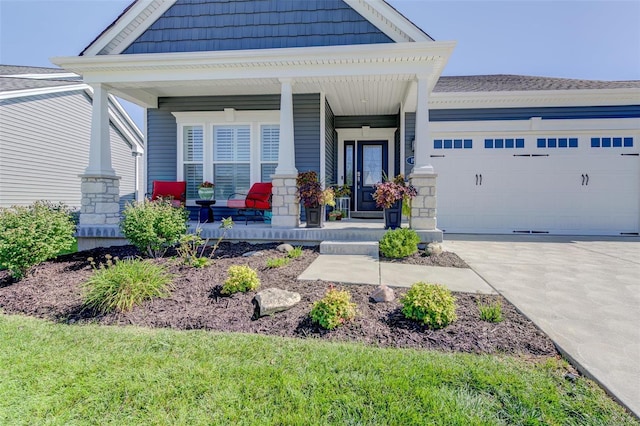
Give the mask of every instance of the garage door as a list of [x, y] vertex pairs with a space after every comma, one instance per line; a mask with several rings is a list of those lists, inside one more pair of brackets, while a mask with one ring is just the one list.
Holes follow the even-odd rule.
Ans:
[[607, 137], [588, 138], [566, 137], [520, 137], [497, 139], [436, 139], [431, 154], [431, 162], [438, 176], [437, 198], [438, 202], [438, 227], [448, 233], [532, 233], [602, 235], [638, 234], [640, 219], [640, 159], [637, 141], [630, 137]]

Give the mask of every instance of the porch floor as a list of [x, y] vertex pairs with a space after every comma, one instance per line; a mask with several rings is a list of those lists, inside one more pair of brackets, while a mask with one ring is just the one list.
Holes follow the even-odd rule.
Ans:
[[[242, 221], [234, 222], [234, 227], [226, 232], [225, 239], [257, 242], [264, 241], [277, 241], [296, 242], [301, 244], [312, 245], [318, 244], [323, 241], [379, 241], [385, 232], [383, 219], [352, 219], [337, 221], [325, 221], [322, 228], [305, 228], [304, 221], [299, 228], [273, 228], [269, 225], [259, 221], [246, 224]], [[223, 230], [220, 229], [220, 220], [210, 224], [206, 223], [202, 224], [192, 221], [189, 228], [193, 231], [199, 226], [202, 230], [201, 237], [206, 238], [217, 238], [222, 235]], [[442, 241], [442, 232], [438, 229], [428, 231], [418, 231], [422, 242]], [[407, 221], [403, 221], [403, 227], [409, 226]]]

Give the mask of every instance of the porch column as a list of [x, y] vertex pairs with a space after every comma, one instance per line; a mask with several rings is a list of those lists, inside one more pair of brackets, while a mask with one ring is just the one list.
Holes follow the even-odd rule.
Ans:
[[418, 194], [412, 202], [410, 225], [415, 230], [436, 230], [436, 175], [429, 159], [429, 147], [430, 141], [428, 95], [428, 76], [417, 75], [417, 94], [416, 123], [414, 148], [415, 164], [413, 171], [410, 177], [411, 184], [417, 189]]
[[80, 175], [81, 183], [82, 204], [80, 218], [80, 225], [117, 225], [119, 221], [119, 178], [112, 167], [111, 158], [110, 129], [108, 109], [108, 92], [104, 85], [98, 83], [91, 85], [93, 92], [93, 98], [91, 132], [91, 138], [89, 144], [89, 162], [84, 174]]
[[293, 110], [292, 79], [280, 79], [281, 85], [280, 130], [278, 165], [272, 178], [273, 189], [272, 206], [272, 227], [280, 227], [287, 228], [298, 227], [300, 223], [300, 207], [298, 201], [296, 183], [297, 171], [295, 163], [294, 125]]

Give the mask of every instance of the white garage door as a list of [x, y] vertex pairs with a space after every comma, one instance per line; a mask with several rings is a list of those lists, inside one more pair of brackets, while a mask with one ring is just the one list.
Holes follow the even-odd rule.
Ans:
[[640, 161], [638, 141], [626, 136], [604, 137], [593, 138], [521, 137], [498, 139], [438, 139], [434, 141], [431, 162], [438, 176], [437, 197], [438, 206], [437, 215], [439, 228], [449, 233], [534, 233], [600, 235], [638, 234], [640, 219]]

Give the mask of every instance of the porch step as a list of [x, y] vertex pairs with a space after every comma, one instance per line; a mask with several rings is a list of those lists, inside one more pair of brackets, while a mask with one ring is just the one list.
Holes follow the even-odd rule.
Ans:
[[320, 254], [343, 255], [366, 255], [378, 259], [379, 245], [377, 241], [324, 241], [320, 243]]

